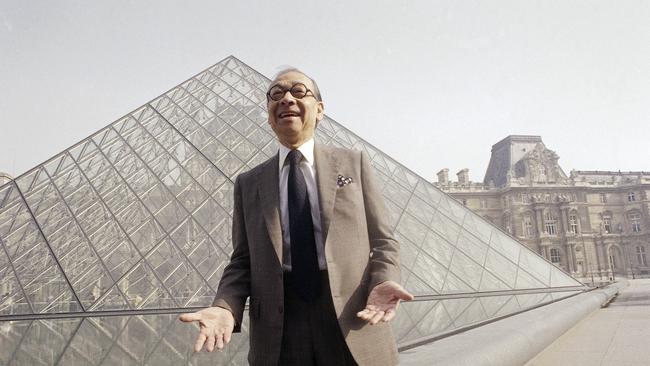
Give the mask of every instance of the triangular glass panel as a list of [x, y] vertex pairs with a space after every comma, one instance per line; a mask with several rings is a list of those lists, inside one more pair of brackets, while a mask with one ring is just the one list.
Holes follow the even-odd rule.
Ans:
[[544, 284], [544, 287], [548, 287], [550, 284], [550, 277], [551, 269], [554, 265], [549, 265], [543, 258], [535, 254], [529, 250], [522, 250], [520, 256], [519, 263], [519, 267], [524, 269], [538, 280]]
[[493, 291], [497, 291], [502, 290], [508, 286], [508, 285], [484, 269], [481, 279], [479, 287], [479, 291], [482, 292]]
[[[441, 293], [447, 294], [462, 293], [472, 293], [477, 292], [477, 287], [473, 287], [464, 280], [462, 280], [458, 277], [451, 271], [446, 273], [445, 283]], [[470, 279], [474, 282], [474, 286], [478, 286], [480, 280], [479, 273], [476, 278]]]
[[196, 269], [170, 239], [166, 239], [147, 256], [146, 261], [154, 271], [170, 293], [176, 302], [184, 306], [189, 306], [188, 304], [192, 303], [196, 306], [208, 306], [214, 298], [214, 289], [211, 289]]
[[515, 295], [517, 301], [522, 309], [533, 307], [552, 300], [552, 298], [549, 293], [535, 293], [533, 294], [529, 294]]
[[488, 318], [492, 318], [497, 316], [508, 303], [514, 299], [514, 296], [510, 295], [511, 296], [498, 296], [480, 297], [479, 300], [485, 311]]
[[22, 285], [18, 282], [10, 265], [4, 253], [0, 252], [0, 315], [19, 314], [27, 314], [33, 312], [22, 291]]
[[150, 308], [171, 308], [178, 307], [160, 280], [146, 263], [141, 262], [121, 279], [118, 284], [120, 290], [126, 297], [130, 306], [135, 309]]
[[435, 293], [438, 293], [442, 292], [442, 288], [445, 280], [445, 276], [446, 268], [425, 253], [420, 253], [415, 262], [412, 268], [412, 272], [434, 289]]
[[513, 289], [517, 278], [517, 266], [495, 251], [491, 249], [488, 252], [485, 263], [485, 268], [501, 280], [505, 286], [499, 288], [502, 290], [506, 288]]
[[493, 228], [490, 238], [490, 247], [514, 263], [518, 263], [519, 259], [519, 254], [522, 249], [521, 245], [507, 236], [497, 228]]
[[112, 344], [112, 341], [106, 333], [104, 329], [97, 327], [94, 322], [84, 319], [76, 331], [72, 336], [60, 359], [59, 363], [63, 365], [97, 365], [101, 363], [110, 348], [106, 346]]
[[538, 280], [523, 269], [523, 268], [519, 268], [517, 274], [517, 281], [516, 279], [515, 289], [537, 289], [546, 287], [546, 285]]
[[559, 267], [552, 266], [551, 268], [550, 283], [550, 287], [558, 287], [571, 286], [575, 286], [575, 282], [563, 271]]
[[[479, 299], [481, 298], [476, 298], [463, 312], [457, 317], [453, 320], [456, 327], [460, 327], [465, 326], [479, 322], [488, 318], [488, 317]], [[444, 300], [443, 304], [447, 305]]]
[[15, 359], [15, 355], [18, 353], [19, 349], [23, 344], [27, 334], [29, 333], [29, 329], [33, 321], [9, 321], [0, 323], [0, 344], [2, 345], [0, 348], [0, 365], [9, 365], [11, 361]]
[[469, 285], [476, 291], [480, 282], [481, 275], [483, 270], [482, 266], [457, 249], [453, 254], [452, 260], [450, 268], [450, 272], [456, 275]]
[[507, 302], [494, 314], [493, 313], [493, 317], [498, 317], [510, 315], [520, 311], [521, 309], [514, 295], [509, 297]]
[[[54, 365], [66, 348], [68, 342], [74, 335], [80, 324], [83, 319], [58, 319], [54, 320], [37, 320], [32, 323], [24, 337], [20, 347], [16, 350], [13, 361], [10, 365]], [[47, 351], [42, 351], [45, 344]]]
[[129, 309], [129, 304], [125, 300], [120, 290], [117, 285], [115, 285], [107, 290], [102, 287], [99, 292], [103, 292], [101, 296], [96, 303], [92, 305], [89, 310], [92, 311], [102, 311], [121, 310], [125, 310]]

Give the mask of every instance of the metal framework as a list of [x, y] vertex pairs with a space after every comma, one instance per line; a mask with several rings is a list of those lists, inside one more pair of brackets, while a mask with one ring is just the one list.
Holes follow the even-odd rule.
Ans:
[[[194, 328], [176, 322], [176, 313], [209, 305], [231, 251], [230, 232], [234, 177], [276, 154], [278, 146], [267, 120], [265, 95], [269, 80], [231, 55], [0, 188], [0, 364], [95, 364], [246, 364], [247, 326], [223, 354], [194, 354], [191, 350]], [[403, 345], [439, 337], [573, 295], [585, 290], [580, 283], [330, 118], [326, 117], [318, 126], [316, 139], [322, 143], [362, 150], [370, 157], [389, 209], [391, 223], [402, 246], [403, 285], [418, 296], [418, 301], [406, 304], [393, 324], [399, 343]]]

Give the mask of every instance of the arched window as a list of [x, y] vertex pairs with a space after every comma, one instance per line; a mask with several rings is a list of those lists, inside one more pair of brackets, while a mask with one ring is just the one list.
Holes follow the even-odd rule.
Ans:
[[561, 261], [560, 252], [560, 250], [556, 248], [551, 248], [550, 251], [550, 259], [553, 264], [559, 265]]
[[632, 232], [640, 232], [641, 230], [641, 217], [640, 213], [636, 211], [631, 211], [633, 212], [628, 213], [628, 218], [631, 225], [631, 228]]
[[578, 215], [576, 211], [573, 211], [569, 213], [568, 222], [568, 226], [569, 232], [576, 234], [579, 232], [578, 221]]
[[639, 265], [643, 266], [647, 266], [646, 256], [645, 247], [641, 246], [637, 246], [636, 249], [637, 260]]
[[544, 215], [545, 226], [545, 230], [548, 235], [556, 235], [557, 233], [557, 221], [556, 219], [549, 210], [547, 210]]

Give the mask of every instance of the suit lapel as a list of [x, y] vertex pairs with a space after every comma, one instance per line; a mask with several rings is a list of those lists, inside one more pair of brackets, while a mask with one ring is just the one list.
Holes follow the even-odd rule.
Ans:
[[258, 192], [260, 199], [263, 213], [268, 233], [280, 264], [282, 264], [282, 235], [280, 217], [279, 192], [279, 188], [278, 155], [276, 154], [274, 158], [270, 159], [260, 172], [258, 176]]
[[324, 145], [316, 143], [314, 149], [314, 158], [316, 167], [318, 188], [320, 201], [321, 227], [324, 245], [326, 243], [327, 235], [331, 220], [337, 190], [338, 158], [331, 149]]

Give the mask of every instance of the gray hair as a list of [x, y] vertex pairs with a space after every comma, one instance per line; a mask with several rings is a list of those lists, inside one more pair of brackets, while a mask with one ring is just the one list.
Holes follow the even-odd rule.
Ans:
[[299, 69], [294, 67], [289, 66], [276, 73], [273, 80], [276, 80], [281, 76], [287, 73], [292, 72], [300, 73], [310, 80], [313, 86], [313, 91], [314, 95], [317, 100], [322, 102], [322, 99], [320, 91], [318, 86], [315, 80]]

